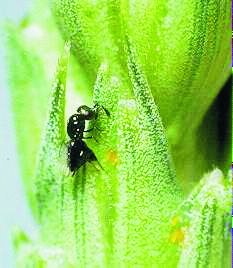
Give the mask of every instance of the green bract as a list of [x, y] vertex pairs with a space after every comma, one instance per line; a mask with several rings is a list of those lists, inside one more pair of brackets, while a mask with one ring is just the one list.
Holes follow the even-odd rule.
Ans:
[[[204, 126], [200, 125], [208, 109], [226, 80], [230, 73], [231, 56], [230, 51], [231, 38], [230, 25], [230, 1], [201, 1], [193, 0], [177, 1], [151, 0], [147, 1], [105, 0], [94, 1], [88, 0], [76, 1], [52, 0], [52, 10], [59, 27], [64, 38], [72, 40], [74, 56], [83, 66], [93, 82], [98, 67], [105, 58], [111, 59], [111, 64], [117, 64], [121, 65], [122, 77], [126, 71], [126, 60], [124, 54], [124, 36], [129, 35], [136, 49], [139, 61], [146, 76], [153, 95], [159, 108], [167, 132], [167, 136], [176, 166], [177, 174], [185, 181], [187, 177], [200, 177], [204, 171], [208, 170], [210, 165], [216, 162], [225, 168], [229, 155], [225, 153], [219, 161], [219, 150], [217, 146], [208, 152], [208, 159], [204, 152], [200, 151], [200, 146], [208, 147], [208, 138], [213, 138], [210, 133], [217, 130], [212, 128], [206, 131]], [[203, 128], [207, 141], [197, 135]], [[195, 162], [195, 167], [191, 164]]]
[[[230, 21], [228, 1], [129, 1], [52, 0], [50, 4], [51, 15], [45, 2], [37, 3], [30, 16], [22, 21], [20, 27], [8, 26], [8, 49], [13, 109], [15, 118], [22, 173], [30, 203], [39, 227], [38, 239], [33, 241], [21, 231], [15, 231], [14, 238], [18, 267], [182, 267], [228, 267], [230, 234], [228, 229], [230, 204], [230, 184], [226, 175], [217, 168], [203, 176], [204, 171], [213, 169], [212, 165], [225, 168], [229, 152], [226, 148], [223, 159], [218, 159], [217, 125], [214, 120], [208, 123], [207, 129], [203, 124], [207, 111], [229, 75], [230, 51], [228, 55], [230, 34], [225, 33]], [[82, 104], [91, 105], [97, 103], [109, 111], [110, 117], [101, 109], [94, 125], [92, 135], [96, 138], [85, 141], [95, 154], [99, 162], [88, 163], [71, 176], [66, 163], [66, 143], [68, 139], [65, 132], [67, 118]], [[208, 137], [216, 134], [216, 143], [209, 146]], [[53, 86], [49, 86], [59, 56]], [[40, 7], [42, 18], [35, 12]], [[60, 36], [65, 40], [64, 52], [60, 53], [64, 42]]]

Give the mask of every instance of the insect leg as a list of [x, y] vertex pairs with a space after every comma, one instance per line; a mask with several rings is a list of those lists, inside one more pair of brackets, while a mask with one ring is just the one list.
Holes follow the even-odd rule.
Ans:
[[95, 104], [93, 109], [95, 110], [96, 114], [96, 118], [97, 118], [99, 110], [101, 107], [103, 109], [108, 117], [110, 117], [110, 113], [103, 105]]

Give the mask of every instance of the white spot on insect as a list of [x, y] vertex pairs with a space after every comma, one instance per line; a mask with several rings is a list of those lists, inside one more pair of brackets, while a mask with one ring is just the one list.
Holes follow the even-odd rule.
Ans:
[[78, 124], [78, 122], [76, 121], [74, 121], [74, 125]]
[[81, 157], [83, 155], [83, 151], [81, 151], [80, 154]]

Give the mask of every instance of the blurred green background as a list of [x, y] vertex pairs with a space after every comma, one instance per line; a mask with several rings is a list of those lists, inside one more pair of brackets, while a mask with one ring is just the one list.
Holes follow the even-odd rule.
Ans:
[[24, 16], [26, 11], [30, 7], [31, 1], [27, 0], [18, 1], [11, 0], [7, 1], [0, 1], [0, 35], [1, 39], [0, 46], [0, 168], [1, 172], [0, 179], [0, 268], [8, 268], [15, 267], [13, 250], [11, 238], [11, 233], [16, 225], [21, 227], [34, 237], [34, 223], [30, 211], [26, 202], [26, 198], [21, 179], [20, 178], [20, 173], [16, 149], [16, 142], [13, 123], [9, 93], [6, 75], [6, 60], [4, 56], [4, 42], [2, 42], [4, 35], [2, 28], [4, 22], [9, 19], [12, 21], [17, 22]]

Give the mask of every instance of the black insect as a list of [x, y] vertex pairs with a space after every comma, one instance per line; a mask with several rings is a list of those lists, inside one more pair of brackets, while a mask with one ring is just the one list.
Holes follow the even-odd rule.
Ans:
[[99, 108], [102, 107], [109, 117], [109, 112], [105, 108], [101, 106], [95, 105], [92, 109], [84, 104], [77, 109], [77, 113], [73, 114], [69, 119], [67, 125], [67, 133], [70, 138], [68, 145], [67, 152], [67, 161], [68, 167], [74, 177], [77, 170], [87, 162], [98, 161], [94, 153], [86, 144], [82, 139], [87, 139], [92, 138], [92, 136], [84, 137], [84, 132], [89, 132], [93, 130], [93, 128], [85, 130], [86, 125], [86, 121], [92, 120], [96, 120], [99, 112]]
[[98, 160], [93, 152], [86, 144], [83, 140], [77, 140], [79, 139], [76, 140], [70, 140], [68, 146], [67, 155], [68, 159], [67, 160], [69, 169], [72, 173], [73, 177], [74, 176], [77, 170], [83, 165], [87, 162], [96, 161]]

